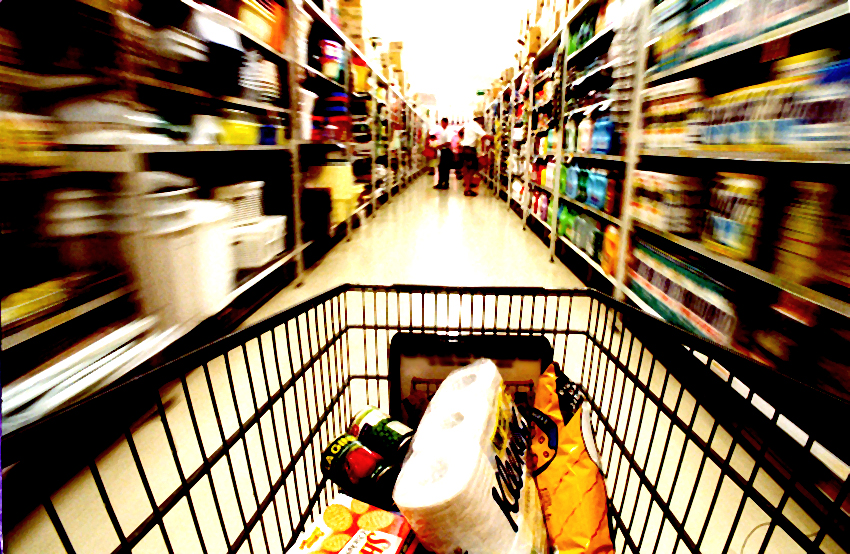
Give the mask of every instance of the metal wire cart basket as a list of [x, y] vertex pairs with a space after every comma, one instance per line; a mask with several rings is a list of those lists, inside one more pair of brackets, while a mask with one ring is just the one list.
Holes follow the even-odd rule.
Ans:
[[3, 458], [18, 460], [23, 477], [4, 476], [4, 535], [8, 552], [145, 552], [262, 553], [285, 552], [336, 491], [319, 470], [320, 451], [345, 430], [352, 415], [367, 402], [389, 411], [390, 374], [388, 364], [390, 342], [397, 332], [544, 336], [552, 346], [554, 358], [579, 383], [592, 408], [592, 427], [609, 498], [609, 523], [617, 552], [846, 552], [850, 547], [848, 404], [591, 290], [341, 286], [4, 438]]

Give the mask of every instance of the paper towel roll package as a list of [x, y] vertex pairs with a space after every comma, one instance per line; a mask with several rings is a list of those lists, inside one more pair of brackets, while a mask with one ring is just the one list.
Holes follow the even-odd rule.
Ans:
[[494, 363], [488, 360], [480, 360], [449, 375], [437, 390], [419, 425], [393, 491], [393, 499], [423, 545], [436, 554], [543, 554], [546, 550], [546, 532], [536, 487], [525, 462], [531, 432], [504, 389], [503, 381]]

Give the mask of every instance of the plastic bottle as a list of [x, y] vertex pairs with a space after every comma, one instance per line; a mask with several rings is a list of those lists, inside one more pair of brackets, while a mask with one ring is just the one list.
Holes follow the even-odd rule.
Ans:
[[578, 198], [579, 192], [579, 179], [580, 169], [575, 165], [570, 165], [567, 169], [565, 184], [562, 188], [562, 193], [568, 197], [574, 199]]
[[565, 141], [564, 150], [568, 153], [572, 153], [576, 151], [577, 143], [577, 127], [574, 119], [570, 118], [566, 126], [565, 131]]
[[587, 196], [586, 203], [591, 206], [601, 210], [605, 206], [608, 180], [607, 173], [603, 170], [598, 170], [588, 172], [587, 189]]
[[589, 153], [592, 145], [593, 122], [590, 116], [586, 116], [578, 126], [577, 139], [577, 152]]
[[566, 235], [568, 226], [568, 219], [569, 213], [565, 205], [561, 205], [558, 211], [558, 235]]
[[608, 225], [604, 232], [603, 241], [601, 261], [601, 265], [604, 271], [609, 275], [614, 275], [616, 268], [618, 257], [619, 239], [619, 235], [616, 227], [612, 225]]
[[614, 125], [609, 116], [604, 116], [599, 118], [594, 122], [593, 127], [591, 143], [591, 152], [599, 154], [610, 154], [614, 148]]
[[546, 220], [547, 218], [549, 202], [549, 197], [545, 194], [541, 194], [538, 203], [538, 209], [537, 213], [541, 219]]
[[587, 184], [589, 176], [589, 172], [585, 169], [579, 169], [578, 176], [578, 182], [577, 193], [575, 199], [581, 202], [585, 202], [587, 198]]

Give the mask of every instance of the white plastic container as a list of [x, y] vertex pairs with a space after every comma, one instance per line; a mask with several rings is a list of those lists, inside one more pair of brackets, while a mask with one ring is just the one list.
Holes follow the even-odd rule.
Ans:
[[192, 221], [196, 226], [194, 231], [196, 235], [195, 250], [195, 266], [193, 279], [196, 283], [195, 296], [200, 314], [204, 317], [212, 316], [222, 309], [227, 298], [234, 288], [236, 270], [230, 236], [232, 211], [231, 207], [221, 202], [195, 200], [189, 202]]
[[255, 220], [263, 215], [262, 204], [262, 189], [265, 183], [261, 181], [254, 181], [252, 182], [245, 182], [222, 187], [217, 187], [213, 189], [213, 199], [227, 203], [233, 209], [232, 222], [235, 225], [246, 223]]
[[168, 217], [164, 215], [148, 220], [148, 232], [144, 235], [140, 271], [144, 285], [141, 290], [143, 305], [146, 315], [157, 315], [166, 328], [187, 323], [199, 317], [200, 313], [195, 294], [199, 281], [199, 272], [195, 265], [195, 254], [197, 246], [196, 225], [190, 217]]
[[301, 140], [309, 141], [312, 137], [312, 115], [315, 103], [318, 97], [316, 94], [303, 88], [299, 88], [299, 95], [298, 112], [300, 131], [300, 136]]
[[286, 220], [285, 216], [265, 216], [249, 223], [233, 227], [231, 231], [231, 238], [236, 268], [241, 269], [253, 269], [261, 267], [268, 263], [284, 249], [285, 224]]

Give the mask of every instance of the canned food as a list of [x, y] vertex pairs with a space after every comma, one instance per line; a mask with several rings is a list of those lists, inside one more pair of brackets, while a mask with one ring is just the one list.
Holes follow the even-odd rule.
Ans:
[[414, 431], [403, 423], [393, 419], [386, 413], [372, 406], [367, 406], [355, 415], [353, 422], [349, 429], [349, 434], [356, 437], [363, 445], [384, 457], [388, 460], [397, 461], [403, 458], [412, 439]]
[[379, 507], [385, 507], [391, 504], [391, 495], [399, 469], [387, 463], [383, 457], [365, 446], [352, 435], [346, 434], [335, 439], [322, 454], [321, 466], [322, 472], [345, 491], [356, 497]]

